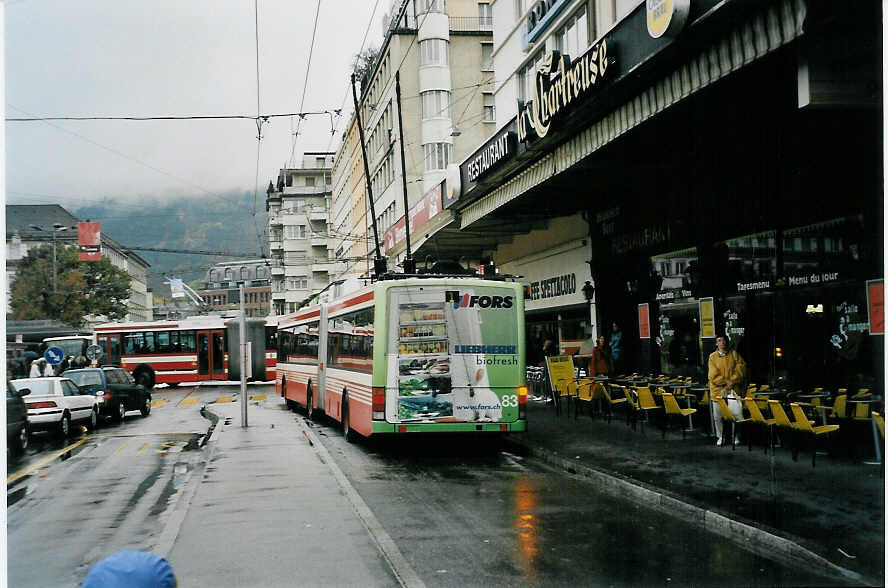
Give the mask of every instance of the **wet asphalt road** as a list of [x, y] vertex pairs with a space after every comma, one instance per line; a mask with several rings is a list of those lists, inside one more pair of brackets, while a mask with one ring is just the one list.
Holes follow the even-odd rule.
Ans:
[[[426, 586], [527, 585], [552, 586], [797, 586], [830, 585], [815, 576], [771, 562], [668, 516], [597, 493], [586, 481], [514, 455], [490, 440], [412, 439], [410, 444], [384, 442], [346, 443], [338, 430], [322, 423], [310, 425]], [[228, 401], [236, 386], [208, 386], [173, 390], [155, 389], [153, 413], [146, 418], [131, 412], [123, 425], [107, 424], [90, 437], [74, 437], [67, 442], [35, 436], [27, 456], [7, 462], [10, 477], [28, 472], [8, 486], [8, 580], [10, 586], [78, 586], [90, 565], [119, 549], [147, 549], [155, 542], [184, 483], [204, 455], [198, 443], [210, 424], [198, 412], [202, 404]], [[287, 410], [269, 386], [249, 386], [253, 398], [268, 398], [249, 410]], [[190, 578], [198, 585], [212, 585], [214, 578]], [[63, 448], [81, 441], [80, 445], [46, 462]], [[331, 554], [331, 567], [343, 555]]]

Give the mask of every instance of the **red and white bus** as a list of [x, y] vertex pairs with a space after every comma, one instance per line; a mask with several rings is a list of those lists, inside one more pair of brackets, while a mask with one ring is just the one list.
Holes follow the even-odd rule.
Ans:
[[303, 407], [311, 417], [321, 412], [341, 424], [348, 440], [361, 436], [421, 432], [500, 432], [525, 430], [526, 403], [523, 290], [517, 283], [469, 278], [430, 277], [383, 280], [336, 298], [278, 318], [278, 357], [276, 389], [291, 408]]
[[[104, 356], [99, 360], [99, 364], [118, 365], [130, 371], [138, 382], [149, 388], [161, 382], [175, 387], [184, 382], [232, 379], [229, 373], [227, 323], [238, 320], [219, 316], [200, 316], [178, 320], [103, 324], [95, 327], [91, 342], [103, 348]], [[257, 374], [257, 379], [274, 379], [276, 366], [277, 317], [268, 317], [263, 324], [254, 325], [256, 319], [248, 319], [248, 328], [262, 329], [251, 337], [248, 329], [248, 340], [253, 340], [255, 352], [264, 354], [265, 374]], [[259, 338], [265, 339], [262, 346], [256, 344]]]

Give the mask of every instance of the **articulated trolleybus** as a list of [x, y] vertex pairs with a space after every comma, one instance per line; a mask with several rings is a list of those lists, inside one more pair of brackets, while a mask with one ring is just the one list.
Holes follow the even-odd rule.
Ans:
[[526, 401], [523, 292], [521, 284], [470, 278], [429, 277], [382, 280], [340, 297], [279, 317], [276, 388], [290, 408], [303, 407], [311, 418], [320, 412], [341, 423], [347, 440], [353, 441], [356, 435], [456, 432], [498, 432], [523, 431], [526, 427]]

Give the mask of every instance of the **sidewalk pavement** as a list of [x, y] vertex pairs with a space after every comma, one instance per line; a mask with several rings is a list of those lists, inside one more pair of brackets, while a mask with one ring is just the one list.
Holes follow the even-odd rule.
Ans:
[[326, 461], [326, 451], [308, 442], [314, 435], [284, 406], [249, 406], [249, 428], [241, 428], [240, 403], [208, 405], [209, 410], [220, 417], [205, 449], [209, 454], [205, 469], [193, 472], [198, 478], [186, 483], [186, 489], [170, 515], [155, 551], [169, 559], [181, 587], [196, 586], [390, 586], [399, 584], [382, 552], [386, 546], [377, 533], [368, 531], [366, 517]]
[[706, 433], [706, 424], [683, 437], [677, 427], [668, 431], [664, 440], [659, 426], [648, 424], [635, 430], [626, 424], [625, 412], [616, 411], [611, 423], [600, 417], [590, 418], [587, 406], [576, 419], [574, 410], [557, 416], [553, 404], [529, 400], [527, 412], [528, 432], [509, 436], [533, 456], [590, 479], [605, 491], [627, 495], [656, 509], [669, 511], [681, 517], [695, 519], [709, 530], [741, 542], [754, 551], [840, 579], [851, 585], [884, 585], [885, 555], [884, 480], [880, 478], [880, 467], [842, 456], [819, 455], [812, 469], [810, 454], [803, 449], [794, 463], [789, 449], [777, 448], [775, 457], [764, 453], [764, 445], [753, 445], [750, 453], [745, 445], [718, 447]]

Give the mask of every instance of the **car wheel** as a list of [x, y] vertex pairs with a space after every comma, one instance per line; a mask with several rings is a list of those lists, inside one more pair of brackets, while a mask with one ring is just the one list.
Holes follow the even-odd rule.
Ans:
[[94, 408], [91, 412], [90, 419], [87, 425], [87, 429], [90, 431], [94, 431], [98, 425], [98, 419], [97, 410]]
[[116, 412], [114, 416], [114, 420], [119, 423], [124, 421], [125, 417], [126, 408], [123, 402], [118, 402]]
[[29, 434], [27, 426], [22, 426], [14, 442], [14, 451], [18, 454], [23, 454], [26, 450], [28, 446], [29, 440]]
[[59, 433], [62, 438], [67, 438], [70, 433], [70, 425], [71, 423], [69, 414], [65, 413], [62, 418], [59, 425]]
[[142, 406], [140, 410], [142, 417], [146, 417], [150, 414], [151, 408], [151, 397], [147, 395], [143, 398]]
[[343, 403], [342, 412], [342, 423], [344, 438], [349, 443], [353, 443], [357, 440], [357, 436], [353, 429], [350, 426], [350, 419], [348, 402], [346, 398]]

